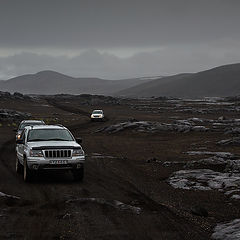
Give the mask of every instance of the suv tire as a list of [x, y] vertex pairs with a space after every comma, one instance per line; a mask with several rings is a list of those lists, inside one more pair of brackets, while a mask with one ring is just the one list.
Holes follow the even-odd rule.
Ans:
[[33, 175], [32, 171], [28, 168], [27, 164], [27, 160], [25, 157], [24, 161], [23, 172], [23, 178], [25, 182], [31, 182]]
[[18, 157], [16, 157], [16, 162], [15, 169], [18, 174], [22, 173], [23, 171], [23, 167], [19, 161]]

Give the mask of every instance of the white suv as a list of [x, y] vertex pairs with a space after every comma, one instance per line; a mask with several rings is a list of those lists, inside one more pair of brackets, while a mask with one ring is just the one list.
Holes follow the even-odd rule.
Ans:
[[17, 139], [16, 144], [16, 172], [19, 173], [23, 171], [24, 181], [31, 181], [32, 177], [39, 170], [71, 170], [73, 174], [74, 180], [82, 180], [84, 175], [84, 169], [85, 155], [83, 150], [80, 144], [81, 139], [76, 140], [68, 129], [62, 126], [56, 125], [44, 125], [40, 126], [29, 126], [25, 127], [21, 135], [20, 139]]
[[91, 115], [91, 121], [97, 121], [98, 120], [103, 121], [104, 119], [104, 115], [103, 110], [93, 110], [92, 114]]

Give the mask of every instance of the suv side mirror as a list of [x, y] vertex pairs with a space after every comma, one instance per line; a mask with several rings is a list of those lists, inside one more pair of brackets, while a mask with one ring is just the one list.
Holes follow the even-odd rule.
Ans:
[[76, 138], [76, 142], [80, 144], [82, 143], [82, 138]]
[[16, 142], [16, 144], [24, 144], [24, 140], [22, 139], [17, 139]]

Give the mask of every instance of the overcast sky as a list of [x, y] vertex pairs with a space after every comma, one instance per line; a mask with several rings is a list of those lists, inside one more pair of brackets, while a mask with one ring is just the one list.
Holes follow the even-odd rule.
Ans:
[[7, 79], [11, 77], [28, 73], [33, 73], [43, 70], [53, 70], [79, 77], [97, 77], [111, 79], [117, 79], [133, 77], [161, 75], [168, 75], [183, 72], [196, 72], [216, 66], [231, 63], [240, 62], [240, 33], [239, 29], [240, 19], [240, 0], [235, 0], [0, 0], [0, 79]]

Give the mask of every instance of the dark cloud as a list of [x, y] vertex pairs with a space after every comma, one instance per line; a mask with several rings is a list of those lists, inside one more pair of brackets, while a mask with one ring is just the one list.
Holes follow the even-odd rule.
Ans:
[[160, 75], [168, 75], [183, 72], [195, 72], [220, 65], [237, 62], [239, 60], [240, 52], [240, 45], [237, 52], [236, 48], [222, 49], [221, 44], [217, 47], [204, 45], [199, 49], [192, 45], [183, 46], [180, 48], [176, 46], [167, 47], [161, 50], [150, 52], [143, 52], [137, 53], [130, 57], [124, 58], [120, 58], [112, 54], [106, 53], [101, 53], [98, 51], [93, 49], [85, 51], [79, 55], [71, 58], [64, 56], [55, 56], [23, 52], [12, 56], [4, 57], [0, 57], [0, 79], [7, 79], [11, 77], [29, 73], [35, 73], [44, 70], [53, 70], [77, 77], [97, 77], [109, 79], [116, 79]]
[[[135, 76], [170, 74], [181, 72], [194, 72], [222, 64], [233, 62], [239, 62], [240, 56], [240, 33], [239, 28], [240, 16], [239, 12], [240, 6], [240, 1], [234, 0], [120, 0], [0, 0], [0, 79], [4, 78], [49, 69], [80, 77], [88, 76], [114, 79]], [[69, 53], [74, 57], [69, 58]], [[124, 58], [118, 56], [129, 56]]]
[[135, 47], [161, 46], [168, 44], [176, 44], [209, 41], [213, 41], [220, 38], [227, 37], [240, 40], [240, 32], [238, 30], [240, 19], [239, 9], [240, 5], [240, 1], [236, 0], [137, 0], [43, 0], [1, 0], [0, 15], [0, 30], [1, 34], [0, 45], [6, 47], [52, 47], [81, 48]]

